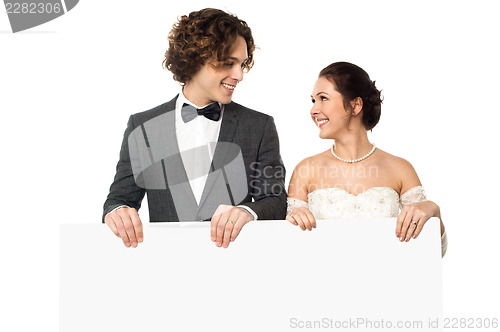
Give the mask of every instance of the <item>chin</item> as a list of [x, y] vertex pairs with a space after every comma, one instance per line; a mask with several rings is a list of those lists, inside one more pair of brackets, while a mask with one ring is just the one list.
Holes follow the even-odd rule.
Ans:
[[333, 137], [335, 136], [326, 132], [321, 132], [320, 130], [319, 137], [322, 139], [336, 139]]
[[231, 96], [227, 97], [223, 97], [218, 100], [221, 104], [229, 104], [232, 100]]
[[325, 132], [321, 132], [320, 130], [319, 137], [319, 138], [324, 139], [325, 139], [329, 138], [327, 134]]

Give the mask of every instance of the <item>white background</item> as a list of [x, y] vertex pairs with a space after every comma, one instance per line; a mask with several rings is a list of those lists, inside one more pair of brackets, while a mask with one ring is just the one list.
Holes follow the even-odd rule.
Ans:
[[[22, 33], [12, 34], [6, 14], [0, 12], [0, 106], [2, 125], [0, 132], [2, 188], [0, 200], [2, 204], [0, 253], [1, 329], [7, 324], [9, 331], [57, 330], [58, 324], [58, 228], [60, 223], [100, 223], [103, 203], [112, 180], [124, 129], [130, 114], [146, 110], [171, 99], [180, 87], [160, 65], [167, 46], [167, 36], [176, 17], [210, 5], [236, 14], [250, 25], [259, 49], [255, 55], [255, 65], [234, 94], [234, 101], [274, 116], [280, 137], [283, 160], [288, 170], [287, 181], [295, 165], [302, 159], [328, 148], [332, 142], [320, 140], [309, 116], [311, 90], [318, 73], [322, 68], [335, 61], [350, 61], [364, 68], [383, 90], [384, 100], [381, 120], [370, 137], [381, 149], [409, 160], [415, 167], [430, 198], [440, 204], [449, 239], [448, 252], [443, 261], [444, 317], [470, 318], [499, 317], [500, 273], [498, 269], [499, 235], [497, 155], [499, 112], [498, 92], [500, 72], [498, 42], [500, 27], [496, 2], [428, 1], [409, 2], [309, 1], [295, 6], [291, 2], [179, 1], [96, 1], [84, 0], [67, 14], [51, 22]], [[408, 280], [408, 289], [401, 289], [401, 296], [412, 296], [412, 284], [419, 280]], [[411, 261], [397, 262], [404, 269]]]

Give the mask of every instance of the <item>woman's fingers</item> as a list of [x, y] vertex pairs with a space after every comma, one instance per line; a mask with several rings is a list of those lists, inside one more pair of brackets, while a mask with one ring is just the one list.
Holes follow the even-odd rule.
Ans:
[[296, 226], [298, 225], [294, 218], [293, 217], [293, 213], [291, 214], [286, 216], [286, 220], [290, 222], [292, 225]]
[[286, 220], [287, 220], [294, 225], [298, 225], [302, 230], [312, 230], [312, 228], [316, 228], [316, 222], [314, 217], [312, 213], [306, 208], [295, 208], [290, 214], [286, 216]]
[[[316, 221], [312, 213], [307, 209], [305, 209], [305, 213], [308, 218], [312, 228], [316, 228]], [[311, 230], [310, 228], [309, 230]]]
[[405, 205], [399, 215], [398, 214], [396, 227], [395, 234], [396, 232], [396, 237], [400, 238], [403, 224], [404, 221], [407, 213], [407, 209]]
[[306, 225], [303, 217], [301, 213], [300, 212], [298, 213], [293, 215], [293, 218], [297, 221], [298, 225], [303, 231], [306, 230]]
[[407, 233], [411, 222], [413, 217], [413, 215], [407, 211], [402, 221], [399, 238], [400, 241], [405, 241], [407, 237]]
[[417, 226], [413, 234], [413, 238], [416, 239], [422, 230], [424, 226], [427, 221], [425, 218], [421, 218], [419, 221]]
[[407, 232], [404, 240], [407, 242], [410, 240], [413, 235], [415, 230], [417, 227], [419, 223], [419, 220], [412, 219], [409, 224]]

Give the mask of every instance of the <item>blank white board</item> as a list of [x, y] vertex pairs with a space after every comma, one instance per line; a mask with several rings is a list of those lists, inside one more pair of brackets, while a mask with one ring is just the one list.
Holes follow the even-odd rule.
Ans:
[[441, 260], [439, 220], [434, 218], [428, 221], [418, 239], [402, 244], [395, 236], [395, 219], [346, 220], [319, 220], [317, 228], [311, 231], [303, 231], [285, 221], [256, 221], [245, 225], [238, 238], [227, 249], [217, 247], [210, 240], [210, 224], [197, 222], [144, 224], [144, 242], [137, 248], [127, 248], [105, 225], [87, 224], [63, 224], [60, 229], [60, 332], [99, 331], [274, 331], [321, 331], [334, 329], [364, 331], [378, 330], [403, 331], [439, 331], [433, 324], [442, 314]]

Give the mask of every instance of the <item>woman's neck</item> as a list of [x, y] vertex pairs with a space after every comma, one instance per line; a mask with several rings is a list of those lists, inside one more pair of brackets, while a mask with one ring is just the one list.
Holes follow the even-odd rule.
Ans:
[[339, 139], [335, 139], [335, 143], [334, 150], [335, 154], [341, 158], [348, 160], [354, 160], [362, 157], [371, 151], [374, 146], [369, 142], [366, 131], [363, 132], [355, 133], [345, 136]]

